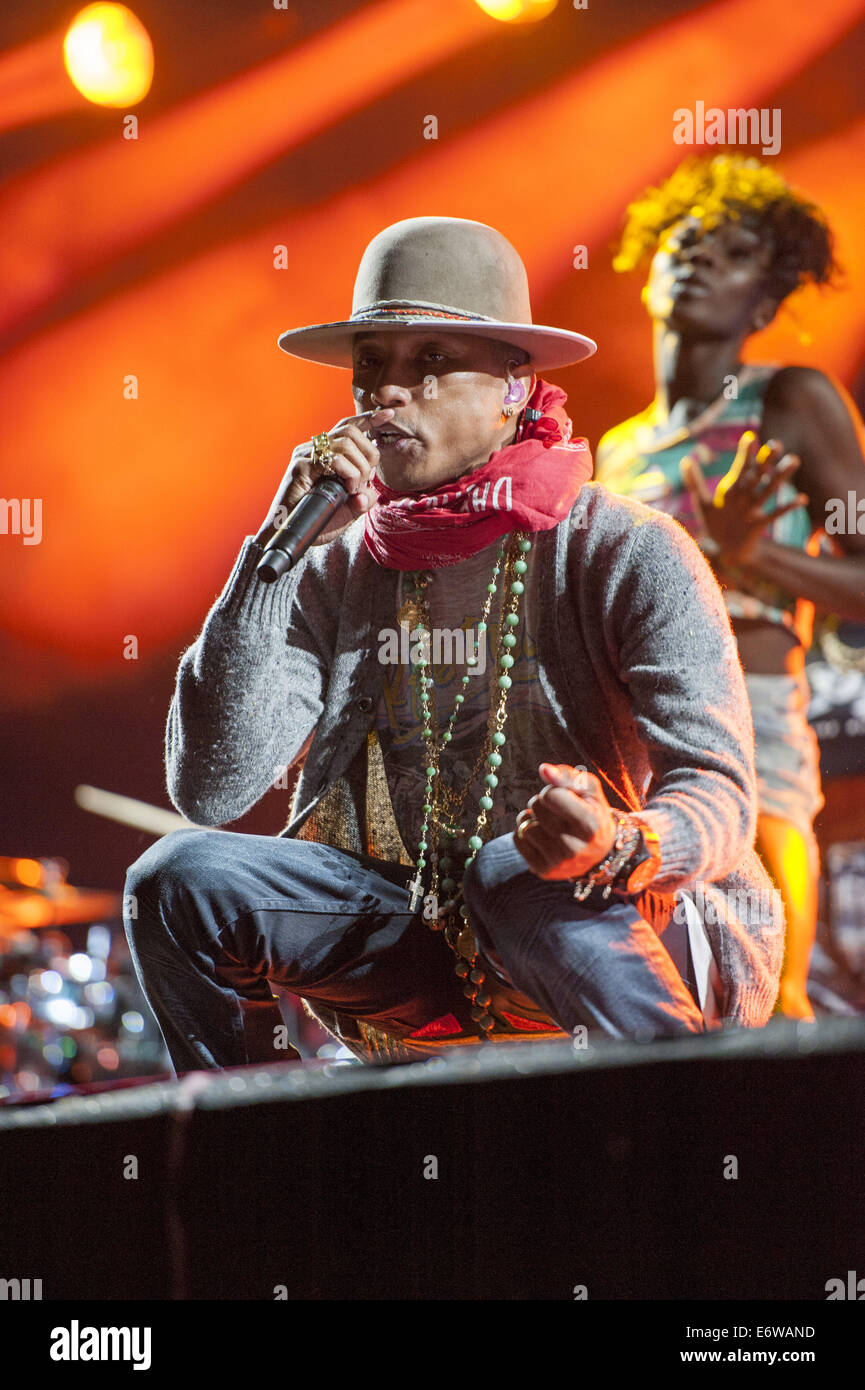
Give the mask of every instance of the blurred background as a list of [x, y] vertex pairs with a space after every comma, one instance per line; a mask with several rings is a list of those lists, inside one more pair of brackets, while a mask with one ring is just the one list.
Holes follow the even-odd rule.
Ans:
[[[501, 229], [528, 266], [535, 319], [581, 330], [600, 342], [595, 358], [554, 378], [567, 389], [576, 432], [592, 442], [652, 396], [650, 330], [640, 302], [641, 277], [615, 275], [610, 263], [627, 202], [690, 153], [672, 142], [673, 111], [696, 105], [779, 107], [783, 118], [779, 170], [827, 211], [847, 275], [840, 293], [803, 292], [751, 346], [750, 357], [815, 365], [836, 375], [865, 406], [865, 0], [726, 0], [689, 4], [676, 0], [484, 0], [142, 0], [129, 8], [30, 1], [0, 15], [0, 404], [3, 498], [40, 500], [41, 540], [0, 534], [0, 711], [3, 751], [0, 855], [0, 1095], [156, 1072], [166, 1066], [159, 1039], [135, 988], [116, 918], [125, 870], [156, 834], [84, 808], [82, 785], [167, 809], [162, 736], [178, 660], [223, 584], [245, 535], [258, 529], [295, 444], [350, 411], [347, 374], [287, 358], [275, 345], [283, 329], [347, 315], [358, 257], [371, 236], [396, 219], [431, 213], [479, 219]], [[829, 1010], [861, 1009], [865, 944], [865, 633], [829, 622], [811, 651], [812, 719], [821, 741], [827, 805], [818, 824], [826, 867], [813, 1003]], [[287, 820], [292, 786], [275, 789], [233, 828], [274, 834]], [[293, 1022], [307, 1056], [326, 1041]]]

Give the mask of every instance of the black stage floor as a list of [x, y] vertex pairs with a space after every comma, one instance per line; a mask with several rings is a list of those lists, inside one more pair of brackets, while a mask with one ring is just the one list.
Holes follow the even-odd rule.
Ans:
[[3, 1177], [2, 1271], [42, 1280], [43, 1299], [101, 1299], [814, 1300], [826, 1301], [828, 1282], [865, 1268], [865, 1019], [827, 1019], [811, 1025], [775, 1020], [765, 1029], [638, 1044], [606, 1041], [581, 1051], [567, 1043], [502, 1045], [413, 1064], [374, 1067], [294, 1064], [246, 1068], [0, 1110], [0, 1161]]

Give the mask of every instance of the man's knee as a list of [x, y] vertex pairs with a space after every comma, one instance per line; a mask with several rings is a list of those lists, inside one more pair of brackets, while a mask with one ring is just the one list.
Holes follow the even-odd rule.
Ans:
[[141, 908], [145, 904], [151, 907], [172, 900], [178, 892], [213, 881], [219, 869], [220, 847], [216, 842], [222, 831], [179, 829], [164, 836], [144, 852], [130, 867], [127, 872], [123, 903], [124, 922], [128, 935], [142, 919]]
[[517, 874], [528, 871], [528, 865], [515, 847], [513, 834], [507, 834], [488, 841], [477, 853], [465, 872], [463, 879], [463, 892], [466, 903], [471, 907], [473, 902], [477, 908], [488, 901]]

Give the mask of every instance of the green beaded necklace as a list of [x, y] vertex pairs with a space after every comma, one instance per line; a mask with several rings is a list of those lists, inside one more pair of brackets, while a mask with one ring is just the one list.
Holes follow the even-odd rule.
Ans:
[[[514, 532], [500, 544], [481, 618], [477, 625], [478, 643], [485, 640], [490, 610], [504, 565], [502, 609], [499, 626], [499, 670], [493, 669], [489, 686], [490, 706], [485, 744], [461, 791], [444, 786], [440, 768], [440, 755], [453, 738], [453, 731], [471, 675], [465, 673], [440, 744], [436, 740], [434, 685], [426, 644], [432, 636], [425, 595], [430, 576], [423, 572], [412, 572], [413, 596], [420, 619], [415, 629], [417, 657], [412, 666], [421, 712], [421, 729], [426, 751], [426, 776], [415, 878], [409, 886], [411, 911], [417, 910], [423, 891], [423, 873], [430, 857], [431, 879], [422, 914], [433, 931], [441, 931], [457, 958], [455, 969], [470, 1004], [471, 1017], [486, 1034], [496, 1022], [487, 1011], [492, 996], [483, 987], [485, 978], [465, 905], [461, 905], [462, 875], [457, 868], [457, 842], [461, 834], [466, 836], [464, 873], [484, 843], [483, 835], [499, 778], [505, 734], [507, 696], [513, 682], [509, 672], [515, 661], [511, 649], [516, 646], [519, 602], [525, 588], [526, 558], [533, 544], [524, 533]], [[471, 835], [460, 823], [468, 792], [485, 764], [488, 769], [483, 778], [486, 790], [479, 798], [479, 813]], [[468, 667], [478, 664], [477, 649], [466, 657]], [[439, 906], [439, 888], [446, 898]], [[448, 852], [440, 854], [440, 841]]]

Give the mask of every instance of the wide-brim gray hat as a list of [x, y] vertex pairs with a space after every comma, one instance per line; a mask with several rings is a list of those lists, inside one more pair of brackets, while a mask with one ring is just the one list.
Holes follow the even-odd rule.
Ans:
[[525, 350], [535, 371], [549, 371], [579, 362], [597, 351], [597, 343], [581, 333], [532, 323], [527, 273], [515, 248], [500, 232], [482, 223], [456, 218], [428, 216], [402, 220], [384, 229], [369, 243], [359, 264], [350, 319], [293, 329], [280, 335], [277, 345], [288, 354], [325, 365], [351, 368], [353, 339], [362, 331], [444, 330], [491, 338]]

